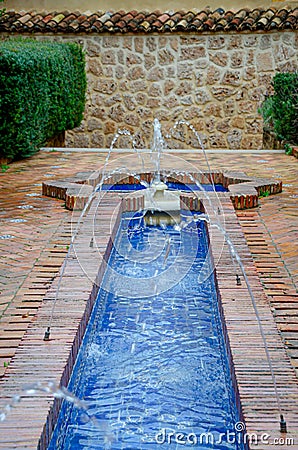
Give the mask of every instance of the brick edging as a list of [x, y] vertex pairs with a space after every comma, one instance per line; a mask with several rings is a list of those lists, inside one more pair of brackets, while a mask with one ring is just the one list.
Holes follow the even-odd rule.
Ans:
[[[282, 192], [282, 182], [278, 180], [272, 180], [248, 176], [244, 172], [230, 171], [212, 171], [211, 174], [205, 173], [191, 173], [190, 176], [184, 175], [172, 177], [168, 177], [169, 182], [171, 180], [186, 183], [192, 183], [194, 178], [198, 179], [200, 183], [211, 183], [211, 176], [215, 184], [221, 184], [228, 189], [234, 208], [238, 210], [253, 208], [258, 206], [258, 200], [259, 196], [276, 194]], [[101, 174], [98, 172], [87, 172], [70, 179], [64, 180], [54, 180], [44, 181], [42, 185], [42, 194], [48, 196], [65, 200], [66, 208], [71, 210], [76, 209], [83, 209], [94, 188], [98, 185], [101, 179]], [[118, 173], [106, 178], [105, 184], [116, 184], [120, 181], [124, 184], [132, 184], [138, 182], [133, 176], [126, 176]], [[142, 173], [139, 179], [150, 182], [152, 178], [152, 173]]]
[[296, 158], [298, 158], [298, 146], [293, 146], [292, 149], [292, 155]]

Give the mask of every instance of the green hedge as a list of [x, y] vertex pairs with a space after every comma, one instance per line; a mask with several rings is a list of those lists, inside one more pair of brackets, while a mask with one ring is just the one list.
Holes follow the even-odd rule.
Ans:
[[298, 72], [294, 73], [278, 73], [274, 76], [272, 84], [274, 88], [274, 94], [266, 99], [262, 106], [261, 111], [265, 123], [273, 128], [275, 134], [278, 140], [285, 141], [296, 144], [298, 143]]
[[85, 61], [84, 55], [80, 46], [74, 43], [60, 43], [44, 41], [42, 42], [29, 39], [11, 39], [0, 43], [0, 156], [11, 160], [30, 156], [39, 150], [49, 139], [63, 131], [79, 126], [82, 120], [85, 104], [86, 84]]
[[[6, 9], [4, 8], [2, 9], [0, 9], [0, 16], [4, 13]], [[0, 3], [2, 3], [6, 0], [0, 0]]]

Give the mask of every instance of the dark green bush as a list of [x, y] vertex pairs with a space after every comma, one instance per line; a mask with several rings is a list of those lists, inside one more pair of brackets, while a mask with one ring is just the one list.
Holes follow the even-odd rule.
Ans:
[[[0, 18], [2, 14], [3, 15], [6, 10], [7, 9], [4, 8], [0, 9]], [[3, 3], [4, 1], [5, 0], [0, 0], [0, 3]]]
[[290, 142], [296, 144], [298, 143], [298, 72], [294, 73], [279, 73], [274, 76], [272, 84], [274, 88], [274, 94], [265, 100], [260, 111], [263, 116], [265, 125], [272, 127], [278, 140]]
[[52, 137], [64, 131], [78, 126], [82, 121], [85, 104], [86, 83], [85, 60], [83, 52], [80, 46], [74, 43], [41, 42], [29, 39], [12, 39], [0, 43], [0, 156], [11, 160], [32, 155]]

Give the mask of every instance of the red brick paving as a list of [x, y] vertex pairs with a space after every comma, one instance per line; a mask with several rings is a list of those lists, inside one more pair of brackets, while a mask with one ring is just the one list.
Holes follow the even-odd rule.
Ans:
[[[261, 282], [270, 302], [271, 309], [278, 327], [280, 331], [293, 365], [298, 373], [298, 295], [296, 287], [295, 278], [291, 272], [289, 272], [290, 262], [292, 262], [292, 247], [296, 246], [290, 242], [285, 248], [285, 241], [282, 237], [280, 230], [285, 230], [285, 225], [276, 224], [275, 231], [278, 231], [279, 240], [281, 247], [278, 246], [272, 238], [272, 232], [270, 232], [258, 210], [244, 213], [237, 213], [256, 266]], [[289, 240], [295, 229], [290, 229], [289, 233], [283, 232]], [[284, 253], [288, 256], [287, 265], [284, 260]], [[287, 253], [284, 251], [288, 246], [290, 251]]]
[[[264, 344], [259, 329], [251, 299], [247, 292], [246, 286], [240, 271], [238, 272], [242, 280], [242, 286], [236, 286], [234, 269], [231, 263], [230, 253], [226, 245], [221, 253], [222, 234], [217, 231], [211, 235], [212, 252], [215, 259], [220, 258], [216, 268], [216, 273], [231, 350], [247, 433], [257, 433], [259, 437], [263, 433], [267, 433], [273, 438], [280, 438], [278, 421], [279, 413], [272, 380], [264, 349]], [[268, 306], [268, 300], [260, 281], [257, 270], [244, 238], [245, 237], [232, 206], [227, 197], [222, 203], [229, 236], [234, 244], [238, 253], [241, 257], [257, 306], [265, 336], [272, 365], [275, 376], [282, 409], [287, 419], [289, 432], [288, 437], [292, 436], [295, 442], [298, 443], [298, 416], [297, 412], [298, 400], [298, 386], [296, 376], [290, 361], [286, 356], [284, 346], [280, 339], [273, 316]], [[261, 443], [257, 445], [251, 445], [250, 449], [263, 447]], [[275, 448], [275, 445], [267, 445], [263, 448]]]

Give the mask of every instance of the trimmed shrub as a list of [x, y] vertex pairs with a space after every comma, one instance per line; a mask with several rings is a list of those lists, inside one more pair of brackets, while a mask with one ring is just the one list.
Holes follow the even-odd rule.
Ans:
[[0, 43], [0, 155], [10, 160], [30, 156], [35, 153], [52, 137], [66, 130], [76, 128], [82, 121], [85, 104], [86, 84], [85, 61], [84, 55], [80, 46], [74, 43], [41, 42], [30, 39], [12, 39]]
[[274, 76], [272, 84], [274, 88], [274, 94], [265, 100], [260, 111], [264, 119], [264, 125], [272, 128], [278, 140], [282, 141], [286, 141], [297, 144], [298, 142], [298, 72], [294, 73], [279, 73]]
[[[6, 9], [4, 8], [2, 9], [0, 9], [0, 17], [5, 13]], [[0, 3], [3, 3], [4, 1], [5, 0], [0, 0]]]

